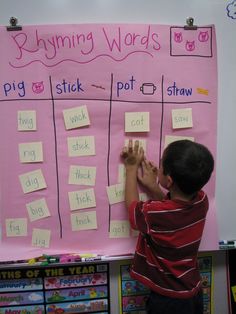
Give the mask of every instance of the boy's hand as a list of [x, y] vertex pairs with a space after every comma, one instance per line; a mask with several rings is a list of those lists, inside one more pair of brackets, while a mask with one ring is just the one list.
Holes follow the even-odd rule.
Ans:
[[151, 190], [157, 186], [158, 169], [156, 165], [152, 162], [145, 159], [144, 159], [141, 164], [142, 168], [142, 171], [138, 173], [138, 179], [142, 185], [148, 189], [149, 190]]
[[140, 141], [136, 140], [133, 147], [133, 141], [131, 140], [129, 140], [128, 146], [124, 147], [121, 153], [121, 156], [124, 160], [125, 166], [128, 167], [132, 167], [134, 166], [138, 168], [141, 163], [144, 159], [144, 152], [143, 148], [139, 146], [139, 142]]

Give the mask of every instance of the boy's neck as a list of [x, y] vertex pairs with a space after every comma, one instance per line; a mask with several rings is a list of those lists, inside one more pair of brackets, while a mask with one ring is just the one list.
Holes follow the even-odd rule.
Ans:
[[195, 198], [197, 193], [189, 194], [191, 195], [187, 194], [186, 194], [181, 191], [177, 188], [173, 186], [172, 187], [169, 191], [170, 193], [170, 199], [175, 199], [183, 201], [191, 201]]

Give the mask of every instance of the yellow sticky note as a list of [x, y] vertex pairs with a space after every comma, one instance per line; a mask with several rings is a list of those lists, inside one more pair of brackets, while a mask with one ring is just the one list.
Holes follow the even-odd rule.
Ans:
[[130, 236], [130, 225], [128, 220], [112, 220], [110, 224], [110, 230], [109, 237], [112, 238], [126, 238]]
[[6, 229], [6, 233], [7, 237], [16, 237], [27, 236], [27, 219], [25, 218], [17, 218], [13, 219], [6, 219], [5, 221]]
[[94, 189], [86, 189], [77, 191], [69, 192], [68, 194], [69, 196], [70, 210], [74, 210], [88, 208], [96, 207], [96, 202], [95, 198]]
[[172, 112], [172, 127], [173, 129], [186, 128], [191, 128], [193, 127], [192, 114], [192, 108], [187, 108], [183, 109], [173, 109]]
[[18, 111], [17, 117], [18, 121], [18, 131], [36, 131], [37, 127], [36, 122], [36, 111], [32, 110], [28, 110], [30, 111]]
[[42, 229], [34, 228], [32, 234], [32, 246], [39, 247], [43, 247], [48, 248], [50, 245], [51, 230], [46, 229]]
[[23, 163], [27, 163], [42, 162], [43, 160], [43, 155], [42, 142], [31, 142], [29, 143], [20, 143], [19, 146], [19, 154], [20, 162]]
[[125, 115], [125, 132], [149, 132], [150, 130], [150, 123], [149, 112], [126, 112]]
[[233, 295], [234, 301], [235, 303], [236, 301], [236, 286], [231, 286], [231, 290]]
[[194, 137], [180, 136], [174, 136], [166, 135], [165, 138], [165, 142], [164, 146], [166, 147], [171, 143], [175, 141], [187, 139], [187, 140], [194, 141]]
[[88, 230], [97, 229], [97, 224], [96, 211], [91, 211], [87, 212], [83, 212], [75, 213], [71, 214], [71, 219], [72, 231]]
[[107, 193], [109, 201], [109, 204], [113, 204], [121, 202], [125, 201], [124, 200], [124, 184], [120, 183], [122, 184], [110, 185], [112, 186], [107, 186]]
[[67, 130], [81, 127], [90, 125], [90, 121], [89, 116], [87, 109], [87, 106], [79, 106], [81, 107], [72, 108], [64, 110], [63, 109], [64, 120], [65, 126]]
[[72, 165], [70, 166], [69, 175], [69, 184], [86, 185], [93, 186], [95, 185], [96, 175], [96, 167], [77, 166]]
[[94, 136], [81, 136], [79, 137], [69, 137], [67, 138], [68, 148], [68, 153], [70, 157], [77, 156], [86, 156], [95, 155], [95, 143]]
[[31, 222], [34, 221], [45, 218], [50, 216], [50, 213], [45, 198], [42, 198], [26, 204], [26, 206], [29, 216]]
[[46, 188], [47, 186], [42, 172], [41, 169], [40, 169], [20, 175], [19, 176], [20, 181], [22, 189], [25, 194], [28, 193]]

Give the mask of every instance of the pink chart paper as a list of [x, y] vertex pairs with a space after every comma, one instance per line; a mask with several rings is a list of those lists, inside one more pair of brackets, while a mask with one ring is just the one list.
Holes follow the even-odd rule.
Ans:
[[[213, 25], [200, 27], [196, 30], [186, 30], [182, 27], [165, 25], [101, 24], [83, 24], [79, 25], [26, 26], [20, 31], [7, 32], [5, 27], [0, 28], [1, 47], [0, 74], [0, 210], [1, 228], [0, 261], [24, 259], [45, 254], [68, 253], [94, 253], [106, 255], [130, 254], [134, 252], [136, 237], [127, 227], [128, 218], [123, 201], [112, 204], [108, 200], [107, 187], [115, 186], [114, 193], [121, 193], [118, 177], [120, 161], [119, 154], [127, 138], [138, 138], [145, 141], [147, 157], [158, 164], [166, 142], [170, 136], [189, 137], [206, 145], [216, 156], [217, 86], [217, 56], [215, 30]], [[215, 207], [215, 173], [205, 189], [209, 197], [210, 205], [200, 250], [218, 249]], [[172, 109], [190, 109], [193, 126], [172, 128]], [[137, 132], [126, 132], [125, 123], [137, 128]], [[131, 120], [125, 121], [126, 113], [135, 113]], [[76, 209], [76, 202], [82, 202], [82, 208]], [[144, 113], [146, 129], [142, 129]], [[174, 116], [177, 122], [184, 118]], [[91, 201], [92, 207], [83, 206]], [[43, 160], [39, 154], [42, 146]], [[88, 148], [89, 153], [82, 154]]]

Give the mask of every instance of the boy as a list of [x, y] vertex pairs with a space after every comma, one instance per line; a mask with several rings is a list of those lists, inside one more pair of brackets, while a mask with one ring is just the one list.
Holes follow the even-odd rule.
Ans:
[[[139, 142], [135, 141], [134, 147], [131, 139], [128, 146], [124, 148], [121, 154], [126, 168], [125, 201], [129, 214], [129, 218], [132, 228], [140, 231], [131, 272], [131, 276], [151, 289], [151, 293], [147, 303], [147, 314], [203, 314], [203, 303], [200, 276], [197, 264], [197, 255], [202, 235], [208, 207], [208, 197], [201, 189], [209, 180], [214, 167], [214, 160], [208, 149], [203, 145], [187, 140], [181, 140], [169, 144], [164, 151], [159, 171], [152, 162], [145, 160], [143, 148], [139, 147]], [[145, 187], [153, 199], [146, 202], [139, 201], [137, 180]], [[158, 184], [168, 191], [166, 196]], [[140, 165], [143, 172], [138, 171]], [[159, 184], [157, 182], [158, 175]]]

